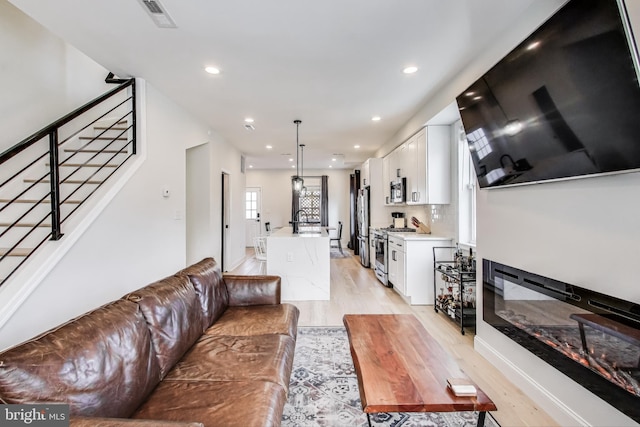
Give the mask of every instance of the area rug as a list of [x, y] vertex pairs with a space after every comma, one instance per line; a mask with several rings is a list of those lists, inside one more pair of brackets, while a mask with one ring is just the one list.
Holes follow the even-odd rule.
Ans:
[[[368, 427], [366, 414], [362, 412], [356, 375], [350, 353], [346, 330], [342, 327], [299, 327], [288, 401], [285, 406], [282, 422], [282, 427]], [[478, 412], [455, 412], [451, 413], [393, 413], [371, 414], [372, 427], [476, 427]], [[484, 427], [499, 427], [497, 422], [487, 413]]]

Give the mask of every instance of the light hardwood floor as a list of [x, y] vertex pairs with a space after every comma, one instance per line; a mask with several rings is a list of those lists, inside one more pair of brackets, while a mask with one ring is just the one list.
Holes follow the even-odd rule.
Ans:
[[[413, 314], [419, 319], [426, 329], [457, 361], [462, 370], [485, 391], [495, 403], [498, 409], [493, 415], [502, 427], [521, 426], [558, 426], [558, 424], [544, 412], [519, 389], [515, 386], [498, 370], [473, 349], [473, 333], [468, 331], [465, 335], [461, 335], [458, 326], [447, 319], [444, 315], [435, 313], [432, 306], [410, 306], [394, 291], [381, 285], [377, 280], [372, 270], [363, 268], [360, 264], [358, 257], [350, 256], [346, 258], [331, 258], [331, 301], [292, 301], [300, 310], [299, 326], [342, 326], [342, 316], [348, 313]], [[259, 264], [253, 257], [253, 251], [248, 249], [245, 261], [231, 273], [238, 274], [259, 274]], [[345, 248], [345, 254], [353, 253]]]

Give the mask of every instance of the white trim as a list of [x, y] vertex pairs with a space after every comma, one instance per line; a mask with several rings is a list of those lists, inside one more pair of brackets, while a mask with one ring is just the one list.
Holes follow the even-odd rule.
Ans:
[[474, 347], [476, 351], [484, 357], [496, 367], [508, 378], [518, 377], [519, 381], [512, 381], [519, 386], [526, 385], [526, 387], [521, 387], [525, 394], [541, 406], [544, 411], [545, 411], [561, 425], [567, 426], [571, 425], [582, 426], [586, 427], [591, 425], [574, 411], [563, 403], [555, 396], [537, 382], [525, 372], [496, 350], [480, 337], [476, 335], [474, 338]]

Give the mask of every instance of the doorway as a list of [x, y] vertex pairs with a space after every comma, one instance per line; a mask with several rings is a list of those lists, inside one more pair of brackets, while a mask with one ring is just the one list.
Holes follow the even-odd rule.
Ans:
[[221, 179], [221, 248], [221, 268], [223, 272], [228, 271], [229, 249], [230, 239], [229, 235], [230, 213], [231, 208], [230, 203], [230, 176], [227, 172], [222, 172]]
[[210, 211], [212, 194], [211, 190], [210, 165], [210, 144], [205, 143], [186, 150], [186, 260], [188, 266], [206, 257], [213, 256], [214, 245], [212, 240], [214, 235], [211, 226]]
[[246, 238], [245, 247], [253, 247], [255, 237], [262, 235], [261, 208], [261, 188], [257, 187], [247, 187], [245, 191], [245, 221], [246, 232], [245, 234]]

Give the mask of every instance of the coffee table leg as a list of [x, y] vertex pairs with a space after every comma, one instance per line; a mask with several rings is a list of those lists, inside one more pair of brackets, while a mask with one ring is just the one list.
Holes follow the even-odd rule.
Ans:
[[485, 422], [486, 412], [485, 411], [481, 411], [478, 415], [477, 427], [484, 427]]
[[367, 413], [367, 417], [368, 425], [370, 427], [372, 427], [371, 418], [370, 420], [370, 415], [371, 414]]

